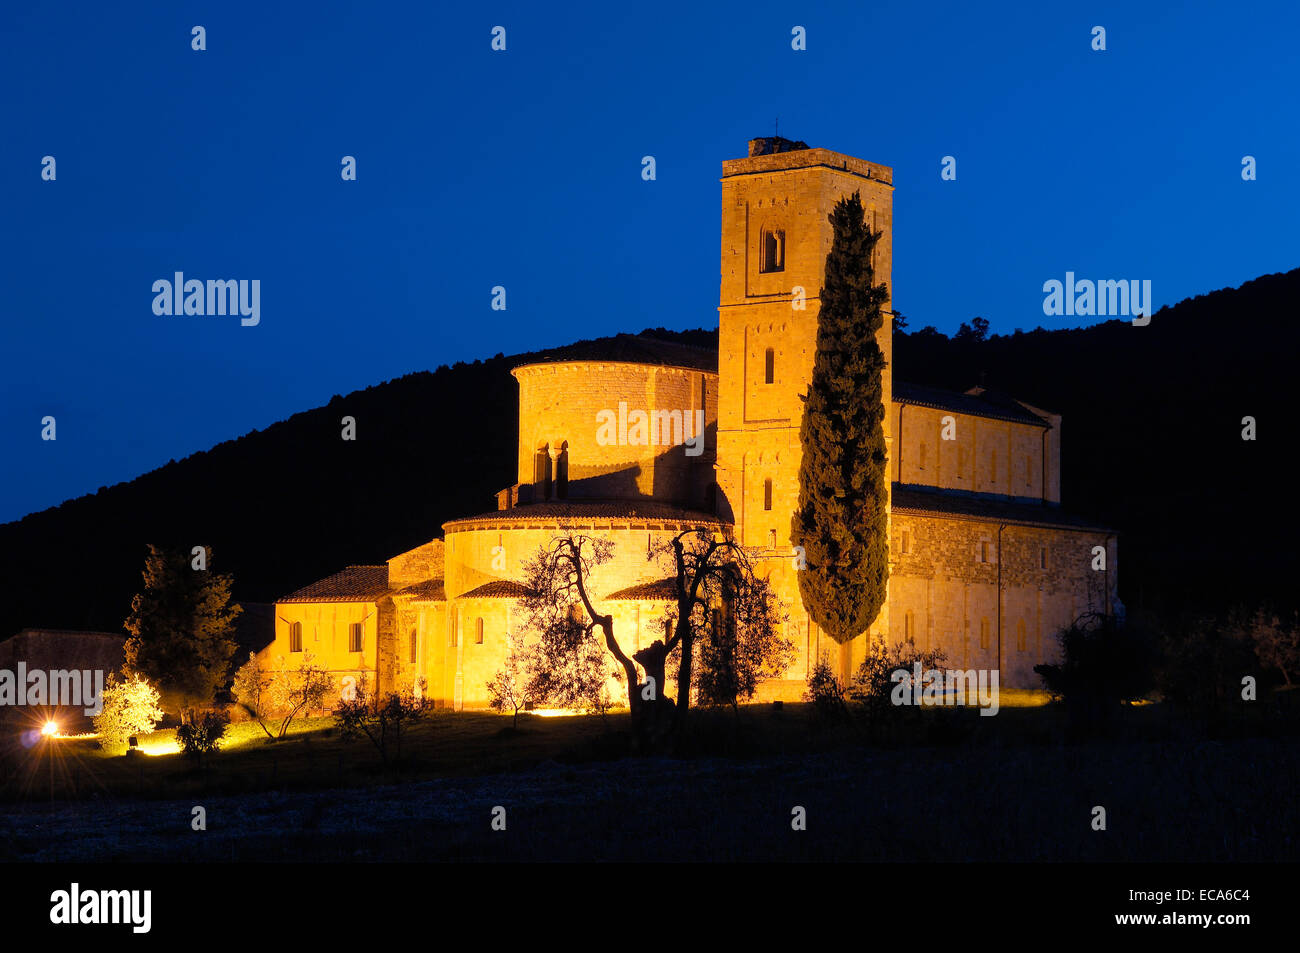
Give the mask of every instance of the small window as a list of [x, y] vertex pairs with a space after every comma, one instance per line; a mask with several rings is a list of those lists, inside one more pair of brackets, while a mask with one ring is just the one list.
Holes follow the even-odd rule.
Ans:
[[988, 541], [980, 541], [979, 560], [982, 563], [989, 563], [989, 545]]
[[476, 621], [475, 644], [483, 645], [484, 639], [484, 621], [480, 616]]
[[900, 550], [902, 554], [910, 554], [910, 533], [905, 530], [901, 532], [900, 541]]
[[768, 545], [769, 549], [775, 549], [777, 545], [777, 533], [776, 529], [769, 529], [768, 536]]
[[775, 362], [774, 349], [768, 348], [765, 352], [765, 384], [774, 384], [774, 364]]
[[982, 650], [988, 650], [990, 646], [990, 624], [987, 618], [980, 619], [980, 646]]
[[296, 621], [289, 624], [289, 631], [290, 653], [299, 653], [303, 651], [302, 642], [302, 623]]
[[362, 651], [362, 623], [357, 622], [349, 624], [349, 651], [354, 653]]
[[784, 271], [785, 235], [783, 230], [765, 230], [762, 234], [762, 241], [760, 267], [761, 273], [779, 272]]
[[1040, 570], [1046, 570], [1048, 567], [1048, 553], [1046, 547], [1040, 547], [1039, 554], [1039, 562]]
[[907, 611], [904, 616], [904, 640], [914, 640], [915, 636], [915, 630], [914, 615], [912, 611]]
[[417, 630], [413, 628], [410, 632], [409, 641], [409, 660], [413, 665], [417, 660]]
[[1016, 634], [1017, 651], [1022, 652], [1026, 651], [1026, 632], [1024, 619], [1017, 621]]
[[773, 488], [773, 484], [771, 479], [764, 480], [764, 511], [772, 511]]

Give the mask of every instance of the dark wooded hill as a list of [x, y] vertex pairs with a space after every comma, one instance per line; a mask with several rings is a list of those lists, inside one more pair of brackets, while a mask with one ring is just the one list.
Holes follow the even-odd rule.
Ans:
[[[0, 526], [0, 635], [28, 627], [117, 630], [128, 612], [149, 542], [175, 547], [214, 546], [214, 568], [234, 573], [237, 598], [264, 603], [350, 564], [376, 563], [436, 536], [445, 520], [494, 508], [494, 492], [514, 481], [518, 391], [509, 369], [547, 356], [640, 358], [644, 352], [679, 346], [697, 367], [708, 363], [695, 348], [717, 348], [717, 332], [655, 330], [539, 352], [446, 366], [374, 385], [123, 483]], [[1063, 493], [1065, 507], [1119, 527], [1121, 595], [1130, 606], [1217, 609], [1268, 600], [1294, 604], [1298, 566], [1294, 396], [1300, 269], [1191, 299], [1157, 312], [1146, 328], [1116, 320], [1083, 329], [1040, 330], [984, 338], [968, 327], [951, 338], [930, 329], [895, 334], [895, 379], [960, 390], [980, 383], [1063, 415]], [[340, 418], [356, 417], [357, 440], [340, 440]], [[1241, 438], [1244, 416], [1257, 419], [1258, 440]]]

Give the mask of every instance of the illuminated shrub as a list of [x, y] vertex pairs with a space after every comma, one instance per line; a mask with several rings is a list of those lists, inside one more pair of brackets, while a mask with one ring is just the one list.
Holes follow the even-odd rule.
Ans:
[[138, 674], [124, 680], [115, 673], [109, 675], [107, 684], [102, 693], [102, 710], [93, 720], [104, 750], [119, 751], [125, 750], [132, 736], [151, 733], [164, 714], [159, 705], [159, 692], [142, 676]]

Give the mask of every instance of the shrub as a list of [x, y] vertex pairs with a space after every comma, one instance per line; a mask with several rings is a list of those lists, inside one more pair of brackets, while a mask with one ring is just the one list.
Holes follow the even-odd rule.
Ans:
[[204, 712], [200, 717], [189, 720], [176, 728], [176, 736], [184, 754], [197, 760], [203, 756], [217, 751], [230, 719], [223, 713], [209, 710]]
[[[882, 637], [869, 640], [865, 657], [856, 672], [847, 692], [849, 699], [856, 704], [856, 713], [867, 720], [869, 729], [876, 731], [902, 707], [893, 704], [893, 694], [900, 681], [893, 676], [895, 672], [902, 670], [908, 673], [908, 685], [913, 675], [915, 665], [919, 662], [923, 672], [938, 667], [947, 657], [940, 651], [921, 652], [911, 638], [890, 648]], [[920, 711], [913, 706], [906, 706], [909, 712]]]
[[125, 750], [132, 736], [152, 732], [164, 714], [159, 705], [159, 692], [139, 673], [123, 680], [115, 673], [111, 673], [101, 695], [101, 712], [94, 717], [94, 725], [104, 750]]
[[828, 659], [824, 656], [814, 666], [807, 678], [807, 690], [804, 697], [812, 704], [815, 715], [823, 720], [832, 721], [842, 720], [847, 714], [848, 710], [845, 700], [845, 689], [837, 677]]
[[1134, 701], [1146, 695], [1154, 687], [1153, 656], [1150, 640], [1144, 629], [1124, 622], [1112, 615], [1090, 613], [1081, 616], [1057, 634], [1062, 653], [1061, 663], [1033, 667], [1053, 696], [1064, 701], [1071, 730], [1088, 734], [1106, 730], [1119, 704]]

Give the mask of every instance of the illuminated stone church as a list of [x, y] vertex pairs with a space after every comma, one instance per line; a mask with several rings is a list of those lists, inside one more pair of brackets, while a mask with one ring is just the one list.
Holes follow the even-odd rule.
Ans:
[[[833, 232], [827, 218], [838, 199], [859, 191], [871, 226], [883, 233], [875, 251], [875, 278], [892, 287], [892, 169], [828, 150], [773, 137], [751, 140], [747, 157], [723, 162], [719, 351], [628, 335], [558, 351], [544, 361], [514, 368], [519, 390], [517, 483], [500, 491], [497, 510], [451, 520], [439, 538], [375, 566], [351, 566], [276, 602], [276, 637], [263, 656], [313, 654], [339, 678], [363, 675], [382, 693], [412, 686], [419, 675], [437, 705], [485, 707], [488, 681], [502, 665], [510, 640], [520, 636], [523, 563], [558, 535], [580, 533], [612, 539], [615, 553], [590, 581], [598, 608], [615, 616], [614, 632], [628, 654], [662, 636], [670, 597], [661, 566], [646, 557], [656, 543], [695, 527], [731, 530], [773, 582], [798, 656], [782, 678], [764, 685], [759, 698], [799, 698], [810, 667], [825, 656], [843, 673], [859, 664], [868, 633], [842, 648], [812, 623], [800, 600], [789, 532], [799, 489], [801, 400], [813, 368], [820, 287]], [[870, 634], [944, 651], [949, 668], [999, 669], [1002, 687], [1040, 688], [1033, 666], [1057, 657], [1055, 633], [1085, 611], [1117, 611], [1115, 533], [1060, 509], [1061, 416], [981, 387], [955, 393], [905, 384], [884, 374], [885, 432], [891, 473], [889, 590], [887, 603]], [[879, 333], [879, 345], [892, 368], [892, 327], [888, 316]]]

